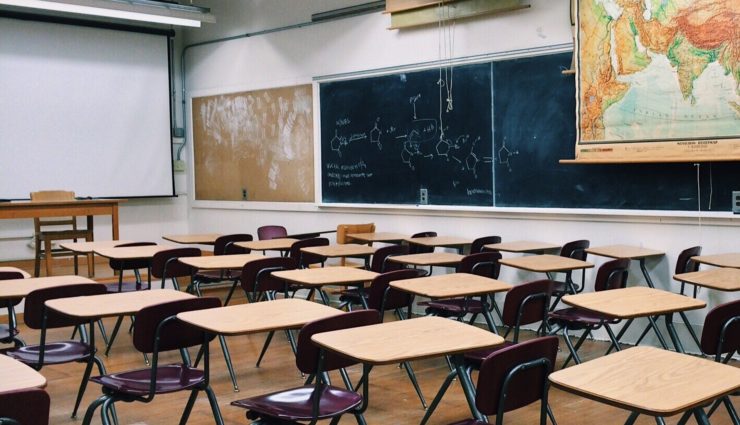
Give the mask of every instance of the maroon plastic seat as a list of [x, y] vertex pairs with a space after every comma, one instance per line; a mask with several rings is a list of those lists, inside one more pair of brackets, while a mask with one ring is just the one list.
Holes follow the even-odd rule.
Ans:
[[[109, 265], [112, 270], [119, 272], [119, 278], [117, 283], [106, 284], [108, 293], [127, 292], [131, 292], [149, 288], [151, 284], [151, 276], [150, 267], [151, 263], [149, 259], [132, 259], [128, 260], [114, 259], [109, 259]], [[153, 242], [133, 242], [117, 245], [115, 247], [125, 247], [148, 246], [157, 245]], [[124, 270], [133, 270], [135, 274], [135, 281], [124, 281]], [[147, 282], [144, 284], [141, 280], [140, 269], [147, 269]]]
[[[548, 318], [549, 324], [555, 326], [554, 334], [560, 329], [571, 354], [566, 360], [563, 367], [573, 358], [577, 364], [581, 362], [577, 352], [588, 334], [593, 330], [603, 326], [608, 333], [614, 347], [618, 346], [618, 342], [611, 329], [610, 325], [619, 323], [620, 319], [615, 318], [598, 313], [572, 307], [549, 312]], [[594, 290], [597, 291], [626, 288], [630, 259], [613, 259], [601, 265], [598, 269], [594, 284]], [[584, 330], [575, 347], [571, 342], [568, 335], [569, 330]]]
[[174, 289], [181, 290], [177, 278], [182, 277], [191, 277], [193, 273], [193, 268], [177, 260], [181, 257], [196, 257], [201, 256], [201, 250], [193, 247], [185, 247], [183, 248], [175, 248], [157, 252], [152, 258], [151, 264], [151, 275], [156, 278], [161, 280], [161, 288], [164, 289], [167, 279], [171, 279]]
[[[496, 332], [494, 324], [490, 315], [490, 309], [498, 310], [494, 296], [483, 295], [478, 300], [471, 297], [434, 300], [420, 303], [418, 305], [426, 306], [426, 314], [444, 317], [452, 317], [461, 319], [468, 314], [472, 314], [470, 323], [474, 322], [479, 314], [483, 314], [490, 330]], [[500, 271], [499, 261], [502, 257], [499, 252], [489, 251], [470, 254], [464, 257], [458, 266], [457, 271], [461, 273], [470, 273], [494, 279], [498, 278]]]
[[[716, 362], [728, 363], [734, 353], [740, 351], [740, 299], [716, 306], [706, 316], [701, 337], [701, 349], [704, 354], [713, 356]], [[740, 419], [728, 395], [714, 402], [707, 415], [711, 416], [720, 404], [724, 404], [734, 424], [740, 423]], [[732, 396], [739, 396], [740, 392], [734, 392]]]
[[[22, 298], [5, 299], [5, 307], [7, 308], [8, 324], [0, 324], [0, 343], [4, 344], [13, 343], [17, 347], [25, 345], [23, 341], [19, 338], [17, 336], [19, 332], [17, 327], [16, 316], [14, 308], [17, 305], [22, 301]], [[11, 271], [0, 272], [0, 281], [14, 279], [22, 279], [25, 277], [21, 272]]]
[[[565, 272], [565, 277], [564, 281], [554, 281], [553, 294], [554, 300], [550, 309], [553, 311], [563, 296], [582, 292], [585, 285], [585, 269], [582, 269], [581, 280], [581, 284], [577, 286], [572, 277], [572, 271]], [[577, 240], [563, 244], [559, 256], [585, 261], [588, 253], [584, 251], [590, 247], [590, 241], [586, 240]]]
[[285, 238], [288, 234], [286, 229], [284, 226], [276, 225], [265, 225], [267, 226], [262, 226], [257, 229], [258, 240], [265, 240], [281, 238]]
[[[692, 257], [701, 255], [702, 250], [702, 246], [695, 246], [683, 250], [679, 255], [676, 264], [675, 271], [675, 275], [684, 273], [695, 272], [699, 270], [700, 264], [692, 260]], [[693, 340], [701, 350], [701, 344], [688, 319], [685, 312], [681, 311], [679, 314], [691, 336]], [[686, 282], [681, 282], [680, 294], [683, 295], [685, 290]], [[693, 293], [693, 297], [697, 298], [698, 286], [694, 286]]]
[[[427, 246], [414, 243], [412, 241], [408, 241], [409, 247], [409, 254], [430, 253], [434, 252], [434, 247]], [[416, 238], [429, 237], [433, 237], [437, 236], [437, 232], [431, 231], [426, 231], [413, 234], [410, 239]]]
[[50, 402], [50, 398], [44, 389], [34, 388], [0, 393], [0, 425], [49, 425]]
[[106, 290], [105, 286], [97, 283], [85, 283], [34, 290], [26, 296], [24, 310], [24, 323], [31, 329], [40, 330], [40, 343], [36, 345], [29, 345], [9, 350], [4, 354], [38, 370], [48, 365], [54, 365], [73, 362], [86, 363], [85, 369], [72, 414], [74, 419], [85, 390], [93, 365], [96, 364], [101, 374], [106, 373], [102, 361], [95, 355], [94, 332], [89, 342], [72, 340], [56, 342], [47, 341], [47, 330], [58, 328], [84, 325], [86, 320], [62, 315], [46, 308], [45, 302], [52, 299], [105, 294]]
[[328, 239], [323, 237], [317, 237], [315, 238], [311, 238], [299, 240], [293, 243], [289, 251], [289, 257], [294, 259], [297, 264], [296, 268], [307, 268], [312, 265], [319, 264], [323, 265], [326, 259], [325, 257], [313, 254], [302, 252], [301, 249], [306, 247], [327, 246], [330, 244]]
[[[331, 331], [375, 324], [379, 323], [379, 312], [372, 310], [363, 310], [342, 314], [308, 323], [301, 330], [298, 336], [298, 344], [296, 358], [296, 365], [301, 372], [309, 375], [309, 379], [304, 386], [248, 398], [232, 402], [231, 404], [248, 410], [246, 415], [248, 419], [265, 421], [259, 423], [291, 423], [291, 421], [310, 421], [313, 425], [318, 419], [337, 418], [346, 413], [353, 413], [359, 422], [365, 423], [361, 413], [363, 397], [352, 389], [344, 389], [329, 385], [325, 379], [326, 372], [338, 370], [344, 374], [343, 369], [357, 362], [329, 351], [324, 352], [323, 361], [319, 362], [320, 350], [310, 339], [314, 334]], [[367, 378], [362, 383], [367, 390]], [[315, 379], [314, 385], [309, 385]]]
[[[496, 425], [504, 424], [504, 413], [526, 406], [539, 400], [541, 404], [540, 415], [540, 425], [546, 425], [548, 415], [552, 422], [556, 423], [548, 403], [548, 376], [553, 370], [558, 348], [558, 337], [548, 336], [516, 344], [496, 351], [483, 361], [478, 378], [475, 406], [484, 416], [496, 415]], [[488, 423], [470, 419], [457, 422], [451, 425], [467, 425]]]
[[[219, 284], [226, 281], [233, 282], [223, 305], [228, 305], [228, 304], [238, 283], [240, 268], [233, 270], [206, 270], [196, 272], [192, 278], [191, 287], [198, 296], [202, 296], [201, 289], [203, 285], [208, 285]], [[218, 237], [215, 241], [214, 246], [213, 255], [217, 256], [220, 255], [249, 254], [252, 250], [235, 245], [234, 242], [247, 242], [253, 240], [253, 236], [249, 234], [231, 234]]]
[[492, 251], [485, 248], [485, 245], [501, 243], [502, 239], [500, 236], [495, 236], [491, 235], [493, 236], [488, 236], [476, 238], [471, 244], [470, 253], [473, 254], [486, 251]]
[[[388, 271], [399, 270], [403, 268], [402, 264], [388, 261], [389, 257], [408, 254], [409, 250], [409, 245], [388, 245], [377, 249], [374, 253], [371, 260], [370, 270], [380, 274]], [[363, 289], [362, 293], [358, 288], [351, 288], [339, 292], [340, 296], [340, 309], [347, 307], [351, 312], [353, 305], [362, 305], [364, 300], [360, 297], [364, 297], [366, 303], [367, 294]]]
[[[149, 403], [159, 394], [190, 390], [190, 396], [181, 417], [181, 424], [186, 423], [199, 392], [205, 390], [217, 425], [224, 423], [214, 394], [209, 384], [209, 356], [208, 343], [215, 337], [178, 320], [175, 315], [182, 312], [221, 307], [220, 299], [211, 297], [203, 297], [163, 303], [142, 309], [135, 316], [133, 344], [138, 351], [152, 356], [151, 367], [89, 378], [90, 381], [103, 386], [103, 395], [97, 399], [88, 407], [82, 425], [89, 425], [96, 409], [101, 406], [105, 424], [113, 404], [118, 401]], [[204, 369], [200, 370], [190, 366], [185, 348], [202, 345]], [[177, 364], [159, 365], [160, 352], [180, 350], [184, 362]]]

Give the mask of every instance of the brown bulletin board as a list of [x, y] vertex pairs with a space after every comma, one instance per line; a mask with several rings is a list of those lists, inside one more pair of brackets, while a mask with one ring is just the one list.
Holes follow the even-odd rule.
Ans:
[[313, 102], [311, 84], [192, 98], [195, 196], [196, 200], [292, 202], [314, 202], [314, 192]]

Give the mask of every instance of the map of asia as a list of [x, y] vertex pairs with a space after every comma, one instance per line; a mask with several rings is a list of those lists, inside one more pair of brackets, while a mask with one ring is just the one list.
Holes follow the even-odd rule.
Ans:
[[610, 162], [626, 162], [732, 160], [740, 160], [740, 0], [577, 0], [577, 96], [578, 136], [575, 159]]

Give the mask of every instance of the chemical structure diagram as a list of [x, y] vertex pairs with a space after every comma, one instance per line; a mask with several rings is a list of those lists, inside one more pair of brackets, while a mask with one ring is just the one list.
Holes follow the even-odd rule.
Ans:
[[513, 156], [520, 154], [518, 150], [512, 151], [506, 147], [506, 139], [504, 138], [501, 148], [498, 151], [498, 163], [507, 167], [508, 171], [512, 173], [512, 169], [511, 165], [510, 160]]
[[383, 127], [380, 117], [376, 117], [368, 131], [351, 133], [347, 135], [340, 133], [340, 128], [350, 124], [350, 120], [346, 118], [338, 119], [334, 134], [329, 144], [332, 150], [341, 158], [344, 149], [354, 142], [366, 141], [376, 146], [378, 151], [382, 151], [385, 143], [402, 143], [401, 156], [401, 161], [412, 170], [416, 170], [416, 165], [422, 158], [432, 160], [437, 159], [455, 163], [461, 172], [471, 172], [474, 178], [478, 177], [478, 165], [493, 162], [493, 157], [481, 157], [476, 151], [476, 146], [482, 141], [480, 136], [473, 137], [469, 134], [462, 134], [455, 137], [448, 136], [449, 127], [440, 128], [439, 120], [434, 118], [421, 118], [417, 116], [416, 102], [421, 98], [421, 93], [408, 98], [414, 116], [406, 129], [400, 129], [393, 126]]

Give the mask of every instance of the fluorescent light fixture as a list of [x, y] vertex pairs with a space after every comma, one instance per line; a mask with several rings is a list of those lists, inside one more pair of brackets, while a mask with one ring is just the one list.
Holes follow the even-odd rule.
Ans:
[[215, 22], [213, 16], [208, 13], [208, 9], [176, 5], [171, 6], [167, 3], [160, 3], [153, 1], [133, 1], [121, 2], [94, 0], [70, 0], [62, 1], [40, 0], [0, 0], [0, 5], [4, 5], [53, 11], [123, 19], [181, 26], [200, 27], [202, 21]]

